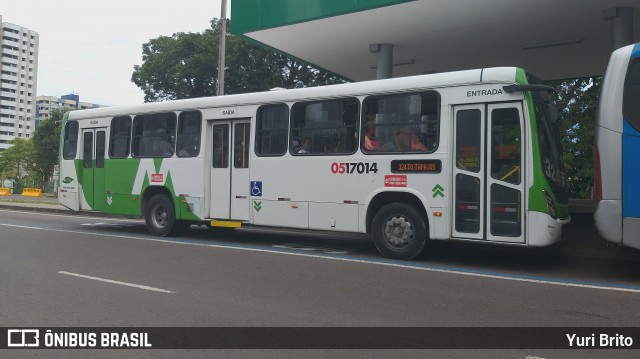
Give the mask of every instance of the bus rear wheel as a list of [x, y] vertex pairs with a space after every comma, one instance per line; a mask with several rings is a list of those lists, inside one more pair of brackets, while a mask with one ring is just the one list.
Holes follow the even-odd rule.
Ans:
[[414, 259], [424, 251], [427, 243], [427, 231], [425, 221], [418, 210], [409, 204], [396, 202], [385, 205], [377, 212], [373, 220], [372, 227], [372, 235], [373, 241], [378, 251], [386, 257], [395, 259], [408, 260]]
[[149, 233], [160, 236], [174, 236], [179, 234], [184, 227], [180, 221], [176, 220], [174, 203], [167, 195], [155, 195], [150, 200], [147, 207], [145, 215], [145, 220]]

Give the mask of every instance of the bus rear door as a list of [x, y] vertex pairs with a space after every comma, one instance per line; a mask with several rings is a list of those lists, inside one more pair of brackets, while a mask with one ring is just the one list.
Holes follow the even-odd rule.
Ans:
[[80, 202], [80, 210], [89, 210], [102, 211], [106, 209], [105, 188], [105, 172], [104, 168], [105, 160], [106, 138], [106, 128], [90, 128], [81, 130], [82, 148], [82, 166], [80, 176], [80, 180], [83, 197]]
[[210, 191], [211, 196], [209, 217], [216, 219], [226, 219], [248, 221], [250, 216], [249, 207], [249, 163], [250, 119], [240, 119], [236, 120], [214, 121], [212, 128], [212, 146], [213, 154], [212, 159]]
[[524, 243], [524, 179], [522, 166], [524, 157], [523, 144], [523, 128], [522, 105], [519, 103], [503, 104], [456, 106], [454, 110], [454, 140], [453, 183], [454, 192], [453, 205], [452, 237], [459, 238], [518, 243]]

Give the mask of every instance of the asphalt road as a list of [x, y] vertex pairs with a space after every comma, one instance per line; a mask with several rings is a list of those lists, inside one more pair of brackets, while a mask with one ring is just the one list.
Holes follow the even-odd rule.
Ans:
[[[34, 327], [223, 327], [227, 326], [348, 327], [631, 327], [640, 324], [640, 288], [639, 257], [636, 251], [605, 247], [604, 243], [592, 240], [588, 225], [574, 227], [569, 242], [541, 250], [445, 243], [434, 245], [427, 257], [413, 263], [382, 259], [366, 237], [257, 229], [222, 231], [194, 228], [188, 236], [176, 240], [149, 236], [142, 221], [0, 210], [0, 326]], [[215, 351], [215, 356], [233, 356], [322, 357], [326, 355], [350, 357], [430, 356], [435, 357], [496, 357], [496, 351], [458, 351], [330, 351]], [[551, 351], [529, 350], [498, 351], [500, 357], [597, 357], [602, 351]], [[30, 351], [28, 357], [74, 356], [123, 357], [123, 351]], [[126, 351], [131, 356], [202, 357], [212, 353], [201, 351]], [[614, 351], [614, 357], [637, 357], [637, 351]], [[8, 351], [0, 356], [24, 357], [27, 352]]]

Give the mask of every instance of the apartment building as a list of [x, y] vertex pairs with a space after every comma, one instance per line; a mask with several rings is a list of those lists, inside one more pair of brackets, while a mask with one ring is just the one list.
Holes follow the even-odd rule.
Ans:
[[102, 105], [85, 102], [80, 102], [78, 94], [69, 94], [58, 97], [56, 96], [36, 96], [36, 129], [40, 121], [49, 118], [53, 109], [57, 109], [63, 111], [70, 109], [89, 109], [103, 107]]
[[38, 33], [23, 27], [3, 21], [2, 15], [0, 15], [0, 147], [0, 151], [10, 147], [10, 141], [17, 137], [29, 138], [35, 129], [38, 56], [39, 37]]

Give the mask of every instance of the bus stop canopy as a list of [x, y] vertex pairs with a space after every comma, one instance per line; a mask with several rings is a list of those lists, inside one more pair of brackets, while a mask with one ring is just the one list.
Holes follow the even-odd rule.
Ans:
[[263, 0], [232, 0], [232, 33], [243, 37], [354, 81], [375, 79], [377, 59], [376, 44], [393, 44], [393, 77], [495, 66], [517, 66], [525, 68], [546, 80], [570, 78], [603, 74], [610, 53], [621, 40], [627, 43], [640, 41], [640, 0], [547, 0], [525, 1], [503, 0]]

